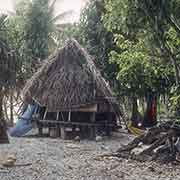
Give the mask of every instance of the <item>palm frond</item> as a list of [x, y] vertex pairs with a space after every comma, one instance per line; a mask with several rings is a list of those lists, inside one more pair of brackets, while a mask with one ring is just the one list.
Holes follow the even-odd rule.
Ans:
[[69, 10], [64, 12], [60, 14], [59, 14], [52, 19], [52, 22], [55, 23], [58, 21], [63, 20], [68, 17], [74, 14], [74, 11], [73, 10]]
[[[7, 18], [8, 16], [4, 14], [3, 14], [1, 15], [0, 16], [0, 31], [3, 32], [4, 32], [6, 28], [5, 24], [7, 20]], [[9, 49], [8, 44], [7, 44], [5, 39], [4, 38], [4, 34], [2, 33], [0, 37], [0, 48], [5, 48], [8, 52]]]
[[0, 30], [3, 28], [7, 19], [7, 15], [3, 14], [0, 16]]
[[51, 15], [54, 11], [55, 4], [57, 0], [53, 0], [49, 7], [49, 13], [51, 13]]
[[7, 42], [6, 44], [3, 40], [0, 39], [0, 50], [2, 48], [7, 50], [5, 51], [10, 51], [10, 49], [8, 45], [7, 46]]

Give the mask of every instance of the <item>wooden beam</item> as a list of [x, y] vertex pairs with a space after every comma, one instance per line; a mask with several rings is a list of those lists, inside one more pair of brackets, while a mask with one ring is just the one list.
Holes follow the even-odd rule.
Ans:
[[64, 126], [63, 126], [60, 128], [61, 130], [60, 134], [61, 132], [61, 138], [64, 140], [66, 140], [67, 136], [67, 134]]
[[[104, 123], [93, 123], [79, 122], [71, 122], [63, 121], [49, 120], [40, 120], [38, 121], [44, 124], [52, 123], [53, 125], [53, 123], [56, 124], [68, 125], [72, 125], [87, 126], [96, 126], [96, 127], [100, 126], [104, 126], [105, 125], [105, 121]], [[108, 126], [113, 127], [115, 126], [112, 124], [108, 124]]]
[[74, 112], [79, 112], [77, 111], [82, 112], [97, 112], [97, 104], [91, 104], [93, 105], [89, 105], [76, 109], [72, 111]]
[[59, 112], [57, 112], [56, 119], [58, 122], [59, 118]]
[[[38, 125], [38, 133], [41, 137], [43, 134], [43, 129], [42, 124], [38, 121], [37, 127]], [[43, 121], [44, 121], [44, 120], [43, 119]]]
[[71, 120], [71, 111], [69, 111], [68, 114], [68, 122], [72, 121]]
[[46, 108], [43, 118], [44, 120], [46, 118], [47, 112], [47, 108]]

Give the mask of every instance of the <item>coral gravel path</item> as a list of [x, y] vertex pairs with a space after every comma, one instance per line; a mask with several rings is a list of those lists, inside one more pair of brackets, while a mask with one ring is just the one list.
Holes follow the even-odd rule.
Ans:
[[[180, 166], [158, 164], [154, 162], [150, 162], [142, 163], [130, 160], [121, 159], [109, 157], [100, 159], [98, 155], [114, 151], [121, 145], [126, 144], [133, 138], [127, 134], [121, 133], [116, 133], [116, 135], [109, 139], [106, 139], [100, 142], [84, 140], [80, 142], [68, 141], [69, 140], [64, 141], [60, 139], [42, 138], [10, 138], [10, 144], [4, 145], [0, 145], [0, 180], [180, 180]], [[4, 157], [12, 154], [17, 158], [15, 166], [6, 168], [1, 165]]]

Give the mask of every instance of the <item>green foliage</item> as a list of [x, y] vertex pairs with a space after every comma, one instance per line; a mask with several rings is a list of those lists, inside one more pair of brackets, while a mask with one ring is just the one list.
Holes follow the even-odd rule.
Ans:
[[109, 61], [109, 53], [115, 46], [112, 33], [110, 32], [106, 29], [102, 20], [102, 16], [104, 12], [104, 8], [105, 4], [102, 0], [98, 1], [99, 0], [91, 0], [87, 6], [86, 6], [81, 15], [80, 21], [78, 25], [78, 29], [76, 34], [75, 37], [81, 44], [85, 46], [85, 47], [88, 51], [94, 58], [97, 66], [101, 71], [102, 75], [108, 79], [111, 80], [111, 84], [114, 84], [116, 73], [116, 65], [114, 64], [110, 64]]
[[[180, 59], [180, 17], [179, 13], [180, 5], [180, 0], [147, 0], [91, 0], [81, 14], [80, 22], [73, 24], [58, 24], [59, 20], [63, 19], [70, 12], [65, 12], [54, 17], [53, 12], [53, 8], [55, 1], [45, 0], [22, 0], [16, 7], [16, 15], [4, 21], [0, 20], [0, 39], [7, 36], [6, 40], [16, 52], [18, 60], [18, 79], [29, 77], [36, 68], [37, 64], [44, 59], [56, 48], [62, 46], [66, 39], [73, 38], [77, 39], [88, 51], [94, 58], [96, 64], [101, 71], [104, 77], [110, 80], [111, 85], [115, 86], [119, 94], [128, 96], [135, 95], [141, 98], [145, 96], [147, 92], [156, 92], [160, 94], [170, 93], [171, 87], [177, 87], [172, 92], [172, 96], [171, 101], [176, 108], [180, 101], [178, 88], [180, 81], [180, 75], [179, 71]], [[1, 27], [4, 27], [4, 22], [7, 28], [6, 32], [1, 31]]]
[[8, 42], [12, 50], [13, 49], [15, 52], [17, 61], [16, 64], [16, 75], [17, 81], [21, 81], [29, 77], [31, 71], [30, 60], [31, 57], [29, 57], [24, 53], [25, 51], [26, 45], [25, 47], [24, 30], [24, 21], [21, 15], [18, 13], [19, 14], [14, 17], [9, 17], [6, 26], [7, 24], [7, 36]]
[[94, 58], [94, 61], [104, 77], [110, 80], [111, 80], [111, 84], [115, 85], [116, 77], [116, 70], [117, 68], [115, 64], [109, 63], [109, 54], [111, 50], [116, 47], [115, 46], [114, 39], [112, 33], [107, 30], [104, 25], [102, 18], [103, 13], [104, 9], [104, 2], [101, 0], [100, 1], [96, 0], [91, 0], [83, 10], [80, 17], [80, 21], [78, 23], [72, 24], [68, 24], [64, 27], [64, 31], [60, 33], [58, 38], [59, 44], [60, 47], [65, 41], [66, 40], [70, 38], [74, 38], [82, 45], [83, 45]]
[[7, 16], [2, 14], [1, 16], [0, 14], [0, 47], [5, 48], [7, 47], [7, 37], [6, 39], [7, 29], [6, 24], [7, 20]]
[[52, 20], [53, 16], [49, 8], [48, 0], [33, 0], [31, 5], [30, 3], [26, 13], [24, 21], [25, 22], [24, 29], [24, 36], [26, 43], [26, 48], [27, 54], [28, 54], [35, 59], [43, 59], [47, 57], [49, 53], [49, 51], [48, 46], [50, 33], [53, 32], [53, 24], [51, 20]]
[[179, 109], [180, 101], [180, 87], [178, 86], [172, 86], [170, 94], [171, 95], [170, 100], [171, 109], [170, 107], [171, 111], [172, 111], [176, 114], [179, 115], [180, 113]]
[[80, 25], [77, 23], [69, 24], [71, 23], [67, 24], [69, 23], [65, 24], [62, 26], [60, 27], [64, 30], [60, 30], [58, 34], [57, 32], [54, 37], [55, 37], [54, 41], [55, 41], [58, 47], [62, 47], [64, 44], [68, 39], [72, 39], [72, 38], [76, 39], [81, 42], [82, 39], [80, 39], [84, 36], [80, 33]]
[[57, 47], [59, 43], [56, 38], [59, 33], [60, 26], [57, 21], [61, 20], [68, 15], [69, 12], [65, 12], [54, 17], [54, 10], [55, 0], [52, 1], [48, 0], [22, 0], [16, 4], [16, 14], [8, 18], [7, 26], [8, 28], [8, 33], [7, 35], [9, 43], [16, 52], [18, 61], [18, 65], [17, 72], [19, 81], [20, 80], [29, 78], [35, 72], [39, 65], [40, 61], [48, 57], [50, 53], [52, 53]]
[[0, 90], [2, 90], [2, 86], [4, 88], [9, 88], [7, 87], [11, 86], [15, 84], [15, 79], [16, 73], [15, 75], [16, 63], [14, 53], [15, 52], [11, 51], [11, 48], [8, 42], [7, 33], [8, 32], [6, 22], [7, 24], [7, 16], [5, 15], [1, 15], [0, 18]]
[[[146, 14], [146, 9], [142, 9], [142, 7], [147, 8], [143, 5], [146, 3], [141, 1], [123, 0], [106, 0], [106, 9], [105, 13], [103, 17], [104, 23], [107, 29], [113, 33], [115, 40], [117, 48], [110, 52], [111, 62], [118, 64], [118, 73], [117, 77], [121, 85], [120, 91], [124, 94], [129, 96], [133, 94], [143, 98], [147, 92], [156, 92], [162, 94], [168, 91], [174, 82], [174, 72], [173, 67], [170, 61], [167, 61], [166, 52], [162, 51], [162, 47], [157, 40], [157, 36], [153, 35], [160, 32], [154, 32], [154, 28], [150, 27], [154, 25], [151, 20], [155, 18], [153, 17], [149, 18], [149, 15]], [[176, 42], [176, 33], [173, 33], [172, 29], [167, 28], [167, 38], [171, 39], [173, 42], [167, 41], [170, 43], [177, 49], [178, 43], [178, 39]], [[159, 13], [155, 4], [153, 7], [154, 8], [153, 15]], [[158, 8], [160, 6], [157, 4]]]
[[180, 57], [180, 36], [178, 36], [178, 35], [174, 28], [170, 27], [172, 28], [168, 28], [170, 29], [166, 32], [165, 37], [169, 46], [174, 53], [177, 58], [179, 59]]
[[121, 34], [117, 40], [117, 46], [121, 49], [121, 53], [114, 51], [111, 52], [111, 62], [118, 64], [119, 70], [117, 77], [121, 84], [121, 92], [126, 95], [130, 95], [135, 94], [139, 97], [143, 97], [148, 91], [153, 92], [164, 93], [170, 88], [171, 82], [173, 79], [173, 72], [171, 66], [167, 66], [163, 64], [160, 58], [153, 56], [151, 56], [151, 52], [148, 51], [146, 43], [146, 39], [139, 38], [137, 42], [135, 42], [125, 39]]

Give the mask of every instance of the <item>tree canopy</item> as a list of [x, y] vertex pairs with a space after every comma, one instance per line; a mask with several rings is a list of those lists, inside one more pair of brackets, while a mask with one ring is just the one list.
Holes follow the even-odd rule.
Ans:
[[180, 103], [180, 42], [180, 17], [179, 13], [180, 5], [180, 0], [127, 0], [92, 0], [87, 3], [86, 7], [82, 10], [79, 22], [73, 24], [69, 23], [61, 24], [58, 22], [72, 12], [63, 12], [54, 17], [54, 6], [56, 1], [44, 0], [39, 0], [25, 1], [23, 0], [16, 5], [16, 12], [13, 17], [9, 17], [5, 23], [7, 28], [6, 35], [6, 40], [11, 48], [15, 50], [18, 61], [17, 65], [17, 79], [27, 79], [35, 72], [42, 60], [47, 58], [54, 50], [63, 45], [68, 38], [75, 38], [83, 45], [94, 58], [94, 61], [104, 77], [109, 80], [110, 85], [114, 87], [114, 92], [121, 97], [131, 97], [142, 98], [146, 97], [148, 93], [156, 93], [159, 97], [166, 94], [171, 100], [173, 106], [178, 107]]

